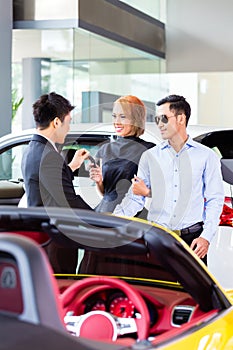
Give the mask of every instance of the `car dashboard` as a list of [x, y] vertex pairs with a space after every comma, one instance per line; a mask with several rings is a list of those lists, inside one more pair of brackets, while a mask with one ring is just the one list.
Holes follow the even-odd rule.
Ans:
[[[185, 323], [189, 322], [204, 314], [192, 298], [177, 284], [176, 288], [162, 288], [161, 285], [157, 287], [146, 284], [139, 284], [134, 282], [132, 286], [138, 291], [144, 300], [148, 310], [150, 319], [149, 334], [150, 340], [157, 336], [175, 328], [178, 328]], [[104, 285], [96, 285], [76, 295], [76, 302], [73, 303], [71, 308], [66, 309], [66, 315], [76, 316], [86, 314], [93, 311], [104, 311], [116, 317], [125, 318], [140, 318], [141, 316], [135, 305], [126, 295], [122, 290], [111, 287]], [[77, 280], [70, 280], [59, 278], [57, 282], [61, 294]], [[134, 333], [131, 337], [137, 337]]]

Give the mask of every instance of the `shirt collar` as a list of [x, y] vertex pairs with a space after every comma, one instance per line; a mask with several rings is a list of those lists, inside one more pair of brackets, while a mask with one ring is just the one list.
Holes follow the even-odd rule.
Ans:
[[50, 139], [44, 135], [43, 135], [39, 133], [37, 134], [45, 138], [54, 148], [58, 153], [58, 150], [55, 143]]
[[[188, 135], [188, 138], [184, 146], [183, 145], [183, 149], [185, 146], [185, 148], [196, 147], [195, 141]], [[169, 148], [167, 149], [171, 148], [171, 146], [168, 141], [169, 140], [166, 140], [162, 141], [160, 145], [162, 151], [163, 150], [167, 148]]]

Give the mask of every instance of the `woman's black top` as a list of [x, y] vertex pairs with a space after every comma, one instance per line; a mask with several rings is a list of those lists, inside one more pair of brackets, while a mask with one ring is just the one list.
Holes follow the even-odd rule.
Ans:
[[96, 208], [95, 210], [99, 212], [113, 212], [114, 208], [121, 202], [131, 185], [131, 180], [137, 172], [138, 168], [138, 164], [141, 156], [144, 151], [155, 146], [153, 142], [148, 142], [138, 137], [132, 136], [127, 137], [120, 137], [116, 140], [102, 145], [95, 157], [102, 159], [102, 170], [104, 190], [103, 198]]

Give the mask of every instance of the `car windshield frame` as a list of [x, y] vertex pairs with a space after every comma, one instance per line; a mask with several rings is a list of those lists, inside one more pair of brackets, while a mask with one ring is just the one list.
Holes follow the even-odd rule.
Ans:
[[[145, 223], [143, 220], [131, 220], [110, 215], [102, 214], [86, 210], [62, 208], [43, 207], [31, 208], [15, 208], [4, 206], [0, 208], [0, 232], [34, 231], [45, 232], [58, 244], [68, 247], [85, 249], [91, 252], [100, 253], [104, 256], [108, 255], [117, 257], [122, 254], [127, 256], [127, 259], [132, 259], [133, 255], [137, 262], [139, 256], [149, 255], [154, 263], [154, 266], [161, 275], [156, 278], [156, 276], [128, 276], [131, 280], [160, 285], [166, 284], [175, 288], [180, 288], [179, 284], [193, 297], [200, 306], [203, 311], [208, 311], [214, 308], [226, 308], [231, 305], [221, 288], [217, 283], [208, 273], [203, 264], [198, 261], [194, 254], [188, 253], [189, 247], [173, 233], [158, 225]], [[111, 247], [105, 243], [111, 241]], [[166, 280], [164, 277], [163, 271], [166, 271]], [[103, 269], [100, 274], [105, 274]], [[128, 277], [125, 275], [118, 277]]]

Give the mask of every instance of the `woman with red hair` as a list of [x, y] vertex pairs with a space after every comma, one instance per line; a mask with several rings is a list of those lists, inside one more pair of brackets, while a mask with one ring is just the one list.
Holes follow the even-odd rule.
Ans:
[[103, 197], [101, 201], [95, 209], [97, 212], [113, 212], [116, 205], [120, 203], [131, 185], [131, 180], [137, 172], [138, 167], [138, 163], [142, 153], [149, 148], [154, 147], [155, 144], [144, 140], [139, 137], [144, 133], [146, 118], [146, 108], [143, 102], [135, 96], [127, 95], [119, 98], [114, 102], [112, 115], [113, 119], [113, 123], [117, 137], [115, 141], [104, 144], [102, 146], [97, 153], [96, 157], [102, 160], [102, 167], [98, 166], [96, 167], [92, 166], [90, 170], [90, 178], [95, 181]]

